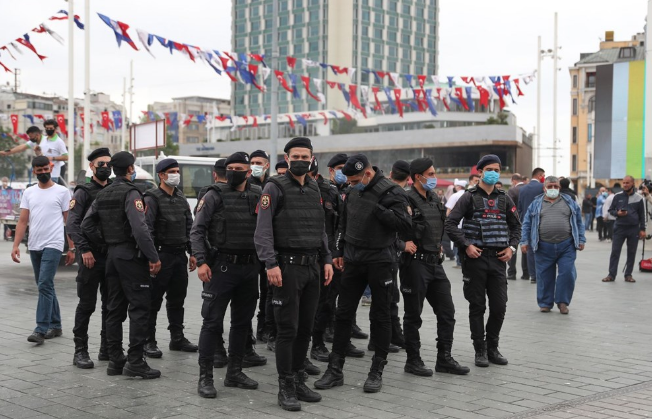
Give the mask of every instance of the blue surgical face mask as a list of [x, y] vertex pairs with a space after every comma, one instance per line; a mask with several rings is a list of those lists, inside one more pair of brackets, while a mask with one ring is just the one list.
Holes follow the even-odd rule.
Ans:
[[426, 184], [422, 183], [422, 187], [427, 191], [431, 191], [436, 188], [437, 184], [437, 178], [426, 178]]
[[336, 184], [341, 185], [345, 184], [347, 181], [347, 177], [343, 174], [341, 169], [339, 169], [335, 171], [334, 180]]
[[602, 195], [604, 198], [608, 197], [608, 193], [607, 192], [603, 192]]
[[498, 181], [500, 177], [499, 173], [494, 171], [484, 171], [483, 174], [483, 179], [482, 177], [483, 182], [489, 185], [495, 185]]
[[265, 172], [264, 166], [254, 165], [251, 166], [252, 173], [251, 173], [253, 177], [260, 178]]
[[364, 189], [367, 185], [364, 184], [363, 181], [366, 175], [363, 175], [363, 177], [360, 182], [359, 181], [356, 185], [352, 186], [352, 189], [360, 191], [364, 190]]
[[556, 199], [559, 195], [560, 191], [557, 189], [546, 189], [546, 196], [551, 199]]
[[136, 179], [137, 175], [137, 172], [135, 171], [131, 174], [130, 179], [131, 183], [132, 182]]

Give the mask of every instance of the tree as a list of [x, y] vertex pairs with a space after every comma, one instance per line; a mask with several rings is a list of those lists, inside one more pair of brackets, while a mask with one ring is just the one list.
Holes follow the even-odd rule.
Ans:
[[492, 116], [487, 119], [486, 124], [489, 125], [508, 125], [508, 114], [504, 112], [499, 112], [496, 116], [496, 117]]
[[[11, 179], [24, 178], [28, 176], [29, 167], [28, 166], [30, 159], [28, 155], [24, 152], [5, 157], [0, 157], [0, 178], [5, 176]], [[23, 144], [23, 140], [16, 136], [16, 140], [10, 135], [10, 131], [0, 127], [0, 150], [10, 149], [18, 145]]]
[[362, 132], [362, 129], [357, 126], [357, 121], [354, 119], [349, 121], [349, 120], [344, 119], [342, 120], [335, 120], [333, 128], [333, 135], [342, 134], [346, 134], [353, 133]]

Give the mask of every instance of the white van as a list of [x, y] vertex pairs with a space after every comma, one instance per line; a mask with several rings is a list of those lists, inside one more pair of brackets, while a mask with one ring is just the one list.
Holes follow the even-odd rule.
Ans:
[[215, 162], [222, 159], [220, 158], [192, 157], [182, 156], [166, 156], [161, 152], [158, 157], [150, 156], [136, 158], [136, 164], [149, 173], [158, 186], [158, 176], [155, 169], [157, 163], [166, 158], [172, 158], [178, 161], [181, 175], [181, 182], [179, 187], [187, 198], [189, 202], [191, 209], [196, 207], [198, 192], [205, 186], [211, 185], [213, 181], [212, 173]]

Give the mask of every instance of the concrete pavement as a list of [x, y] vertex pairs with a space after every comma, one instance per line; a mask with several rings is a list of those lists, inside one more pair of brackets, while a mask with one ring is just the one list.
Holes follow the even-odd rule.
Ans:
[[[460, 363], [472, 368], [468, 376], [455, 376], [436, 373], [432, 378], [419, 378], [402, 372], [406, 353], [391, 354], [385, 371], [383, 392], [371, 395], [363, 393], [362, 388], [370, 364], [371, 352], [361, 359], [346, 359], [344, 386], [322, 392], [323, 402], [313, 404], [303, 403], [303, 412], [295, 413], [282, 411], [276, 404], [277, 381], [273, 354], [260, 345], [256, 350], [269, 358], [266, 366], [248, 369], [247, 373], [261, 384], [254, 392], [222, 386], [225, 369], [215, 369], [217, 399], [201, 399], [196, 393], [198, 368], [197, 355], [166, 350], [170, 338], [165, 333], [165, 313], [160, 313], [158, 341], [165, 355], [159, 360], [151, 360], [151, 365], [163, 371], [160, 379], [148, 381], [106, 376], [106, 362], [97, 361], [94, 370], [81, 370], [72, 366], [73, 347], [72, 330], [77, 299], [75, 279], [76, 267], [60, 268], [56, 278], [56, 289], [62, 312], [64, 335], [37, 347], [25, 341], [34, 328], [37, 292], [27, 254], [19, 266], [10, 260], [11, 243], [0, 242], [0, 418], [109, 418], [304, 417], [337, 418], [362, 417], [387, 418], [409, 417], [416, 418], [639, 418], [652, 416], [652, 329], [648, 326], [652, 312], [652, 274], [634, 272], [637, 284], [624, 283], [621, 273], [614, 284], [599, 281], [606, 275], [610, 244], [598, 242], [596, 233], [589, 232], [587, 249], [579, 254], [577, 265], [579, 275], [569, 316], [560, 315], [556, 308], [549, 314], [540, 313], [536, 304], [536, 286], [524, 280], [509, 281], [509, 302], [500, 348], [510, 363], [505, 367], [475, 368], [468, 324], [468, 306], [462, 295], [461, 272], [448, 261], [444, 265], [452, 284], [457, 316], [453, 354]], [[191, 284], [186, 302], [186, 336], [197, 343], [201, 320], [200, 281], [191, 273]], [[436, 355], [436, 321], [431, 309], [425, 309], [422, 330], [422, 355], [427, 365], [434, 369]], [[99, 345], [99, 307], [91, 322], [90, 353], [95, 361]], [[359, 307], [358, 324], [368, 333], [368, 307]], [[366, 348], [367, 341], [353, 340], [354, 345]], [[313, 361], [323, 370], [327, 365]]]

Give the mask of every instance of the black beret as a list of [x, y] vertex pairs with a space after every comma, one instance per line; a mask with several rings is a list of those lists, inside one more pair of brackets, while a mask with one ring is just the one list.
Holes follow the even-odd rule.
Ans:
[[419, 158], [414, 160], [410, 163], [409, 170], [410, 175], [421, 174], [433, 166], [433, 161], [428, 158]]
[[312, 151], [313, 149], [312, 144], [310, 139], [305, 137], [296, 137], [289, 141], [286, 145], [284, 149], [284, 153], [288, 153], [290, 149], [295, 148], [307, 148], [311, 150]]
[[318, 161], [316, 157], [314, 157], [309, 168], [309, 172], [314, 174], [315, 176], [318, 172]]
[[249, 155], [245, 152], [235, 152], [228, 157], [225, 162], [225, 166], [235, 163], [250, 164], [250, 162]]
[[172, 158], [167, 158], [162, 160], [156, 165], [156, 173], [162, 173], [171, 168], [178, 168], [179, 166], [178, 161]]
[[348, 158], [347, 162], [345, 164], [342, 169], [342, 173], [347, 176], [353, 176], [357, 175], [362, 172], [365, 168], [369, 166], [369, 162], [366, 156], [362, 154], [357, 154]]
[[562, 178], [564, 179], [560, 179], [559, 183], [562, 188], [569, 188], [570, 186], [570, 179], [566, 178]]
[[410, 173], [410, 164], [407, 162], [403, 160], [397, 160], [393, 165], [391, 170], [393, 171], [391, 172], [402, 172], [408, 174]]
[[98, 148], [93, 151], [89, 154], [87, 158], [89, 162], [91, 162], [97, 158], [106, 156], [108, 157], [112, 157], [108, 148]]
[[481, 170], [486, 166], [490, 164], [497, 163], [502, 166], [501, 159], [497, 156], [492, 154], [488, 154], [488, 155], [483, 156], [477, 164], [477, 170]]
[[215, 162], [214, 167], [216, 169], [225, 169], [226, 165], [226, 163], [225, 165], [226, 159], [224, 158], [220, 158]]
[[131, 153], [124, 151], [120, 151], [112, 156], [110, 163], [111, 167], [127, 168], [135, 163], [135, 158]]
[[41, 167], [50, 165], [50, 161], [48, 157], [44, 156], [36, 156], [32, 161], [32, 167]]
[[345, 164], [348, 159], [348, 156], [344, 153], [338, 153], [331, 158], [326, 166], [331, 168], [342, 164]]
[[275, 166], [275, 170], [279, 170], [277, 169], [282, 168], [288, 169], [289, 168], [288, 164], [285, 160], [281, 160], [280, 162], [279, 160]]
[[256, 150], [250, 154], [250, 159], [252, 159], [255, 157], [261, 157], [265, 159], [269, 160], [269, 156], [268, 153], [263, 150]]

